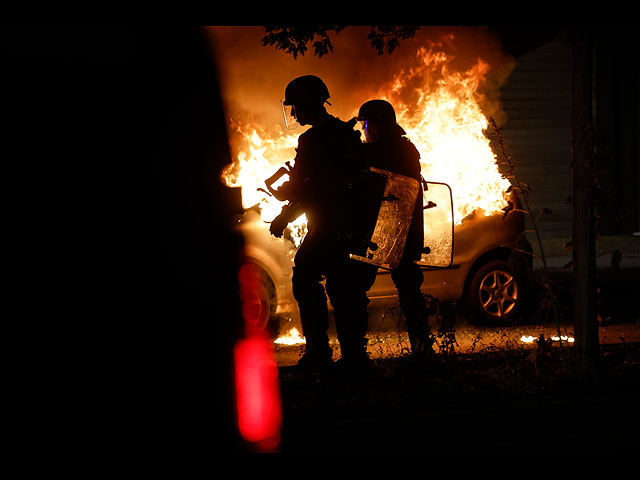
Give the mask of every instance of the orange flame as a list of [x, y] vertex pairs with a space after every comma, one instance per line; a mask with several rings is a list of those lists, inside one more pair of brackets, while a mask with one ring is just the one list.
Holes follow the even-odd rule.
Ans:
[[[415, 65], [397, 75], [390, 91], [382, 91], [380, 96], [391, 102], [396, 109], [398, 122], [421, 153], [422, 175], [428, 180], [446, 183], [452, 187], [454, 208], [454, 222], [459, 225], [465, 217], [477, 210], [481, 210], [488, 216], [501, 211], [507, 204], [505, 192], [511, 184], [499, 173], [496, 163], [496, 157], [485, 134], [488, 122], [479, 105], [480, 95], [477, 88], [483, 83], [490, 66], [480, 59], [469, 70], [462, 72], [452, 72], [449, 68], [454, 57], [441, 51], [442, 43], [434, 43], [429, 49], [423, 47], [417, 52]], [[413, 100], [411, 104], [405, 101], [406, 96]]]
[[306, 339], [300, 334], [296, 328], [292, 328], [285, 334], [278, 337], [273, 343], [291, 346], [292, 345], [306, 344]]
[[[281, 210], [283, 203], [277, 200], [264, 191], [265, 187], [264, 181], [269, 177], [274, 174], [277, 169], [294, 158], [298, 134], [292, 134], [279, 132], [270, 136], [263, 132], [256, 126], [247, 126], [237, 125], [233, 137], [238, 137], [242, 140], [231, 144], [237, 159], [220, 173], [222, 178], [229, 187], [242, 187], [242, 204], [245, 209], [258, 205], [260, 209], [262, 220], [268, 223], [272, 221]], [[295, 245], [299, 245], [306, 232], [306, 216], [303, 215], [289, 225]]]
[[[495, 155], [485, 134], [488, 122], [480, 106], [483, 97], [478, 91], [491, 67], [480, 58], [467, 71], [455, 71], [452, 65], [455, 56], [445, 53], [445, 43], [451, 44], [454, 35], [447, 35], [439, 42], [431, 42], [428, 46], [419, 49], [413, 62], [397, 74], [392, 82], [380, 90], [377, 97], [390, 101], [396, 110], [398, 122], [421, 153], [422, 175], [427, 180], [446, 183], [451, 186], [454, 198], [454, 222], [459, 225], [464, 218], [476, 211], [488, 216], [500, 212], [507, 204], [505, 193], [511, 183], [498, 172]], [[279, 131], [271, 136], [256, 126], [238, 126], [235, 131], [242, 140], [231, 144], [237, 152], [236, 160], [221, 173], [228, 186], [242, 186], [243, 207], [247, 208], [259, 204], [264, 222], [270, 222], [280, 211], [283, 204], [259, 189], [265, 188], [264, 181], [286, 162], [293, 159], [298, 135]], [[295, 244], [299, 245], [306, 231], [306, 219], [303, 215], [290, 227]]]

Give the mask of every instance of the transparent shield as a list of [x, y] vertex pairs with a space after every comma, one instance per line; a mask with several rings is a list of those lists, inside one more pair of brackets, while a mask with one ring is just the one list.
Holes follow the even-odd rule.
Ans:
[[412, 218], [416, 200], [420, 190], [420, 183], [415, 179], [383, 170], [371, 168], [372, 172], [384, 176], [386, 180], [374, 229], [365, 251], [358, 254], [350, 254], [351, 258], [385, 268], [393, 269], [397, 267], [401, 259]]
[[424, 202], [423, 206], [424, 230], [424, 252], [421, 259], [418, 263], [425, 266], [445, 268], [451, 266], [453, 259], [454, 231], [453, 222], [453, 204], [451, 188], [447, 184], [435, 182], [424, 182], [423, 187]]
[[288, 130], [293, 130], [299, 127], [299, 124], [296, 119], [292, 112], [293, 106], [284, 104], [284, 100], [281, 99], [280, 101], [285, 127]]

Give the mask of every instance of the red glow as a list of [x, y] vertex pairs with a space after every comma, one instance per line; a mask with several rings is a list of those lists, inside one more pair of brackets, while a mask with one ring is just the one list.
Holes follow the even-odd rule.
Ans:
[[238, 274], [242, 316], [244, 321], [244, 338], [238, 341], [234, 349], [237, 421], [240, 435], [257, 450], [267, 452], [276, 451], [280, 441], [280, 432], [282, 420], [281, 399], [277, 365], [274, 356], [271, 343], [264, 329], [268, 316], [268, 309], [260, 293], [262, 288], [260, 272], [254, 265], [246, 263], [240, 267]]
[[271, 345], [267, 338], [261, 335], [254, 336], [241, 340], [237, 343], [234, 352], [235, 365], [238, 425], [240, 433], [246, 441], [254, 443], [262, 443], [264, 447], [272, 446], [278, 443], [282, 417], [277, 367], [272, 354]]

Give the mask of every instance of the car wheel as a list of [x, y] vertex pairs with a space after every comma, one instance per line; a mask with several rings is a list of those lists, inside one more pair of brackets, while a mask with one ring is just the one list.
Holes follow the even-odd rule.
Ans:
[[494, 259], [488, 261], [474, 271], [470, 281], [466, 299], [469, 305], [473, 319], [483, 322], [503, 323], [512, 320], [520, 309], [524, 296], [524, 284], [520, 278], [506, 260]]
[[262, 271], [262, 283], [263, 295], [266, 300], [266, 304], [265, 309], [267, 309], [267, 316], [268, 320], [272, 320], [275, 316], [277, 305], [276, 291], [275, 286], [270, 276], [264, 271]]
[[245, 264], [245, 268], [251, 269], [251, 274], [255, 280], [251, 288], [244, 291], [243, 306], [245, 317], [252, 318], [251, 322], [256, 329], [261, 330], [266, 328], [272, 315], [275, 310], [275, 289], [272, 281], [263, 269], [253, 263]]

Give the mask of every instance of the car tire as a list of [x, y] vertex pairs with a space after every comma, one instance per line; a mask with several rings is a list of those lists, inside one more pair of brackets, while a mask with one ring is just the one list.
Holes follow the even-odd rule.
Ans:
[[466, 301], [473, 321], [479, 323], [503, 324], [511, 322], [519, 312], [524, 301], [526, 285], [521, 275], [517, 273], [507, 261], [502, 259], [491, 259], [474, 269], [471, 275], [466, 294]]
[[245, 315], [253, 319], [251, 323], [258, 330], [263, 330], [267, 328], [274, 313], [276, 305], [275, 298], [275, 287], [268, 274], [257, 264], [250, 262], [249, 264], [253, 270], [257, 280], [253, 287], [245, 291], [244, 303]]

